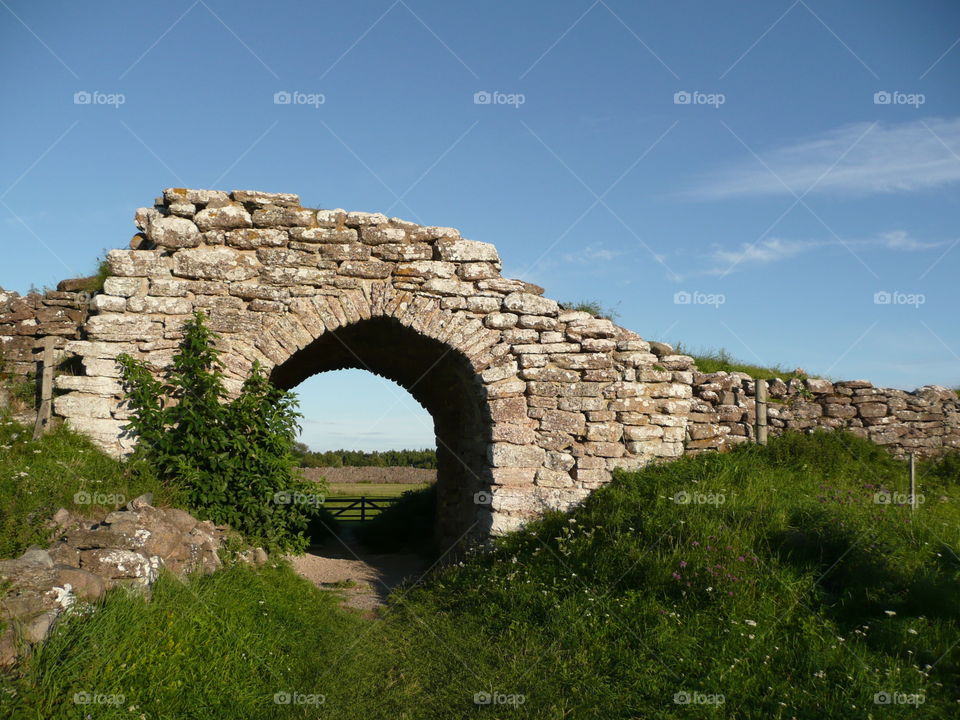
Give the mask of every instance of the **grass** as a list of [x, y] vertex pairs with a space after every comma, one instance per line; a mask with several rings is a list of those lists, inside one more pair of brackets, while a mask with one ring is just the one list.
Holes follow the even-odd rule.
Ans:
[[563, 302], [559, 303], [560, 308], [564, 310], [586, 312], [597, 318], [611, 320], [615, 320], [619, 314], [616, 310], [604, 308], [599, 302], [582, 300], [574, 302]]
[[85, 437], [59, 425], [36, 441], [32, 441], [32, 429], [14, 421], [0, 413], [0, 558], [17, 556], [31, 544], [44, 544], [48, 532], [42, 525], [61, 507], [83, 514], [113, 509], [146, 492], [154, 492], [155, 502], [171, 504], [174, 499], [172, 492], [144, 472], [134, 473], [130, 467], [105, 455]]
[[373, 483], [330, 483], [328, 492], [328, 496], [353, 497], [358, 496], [397, 497], [410, 490], [421, 490], [427, 488], [427, 484], [374, 483]]
[[[767, 447], [743, 446], [730, 453], [691, 457], [619, 475], [571, 514], [554, 513], [484, 550], [476, 550], [413, 589], [399, 589], [380, 621], [366, 621], [336, 606], [337, 594], [315, 589], [284, 566], [252, 570], [240, 566], [184, 584], [164, 579], [149, 604], [115, 591], [94, 615], [72, 617], [0, 692], [0, 712], [26, 718], [119, 717], [212, 718], [664, 718], [955, 718], [960, 689], [960, 464], [956, 459], [920, 466], [919, 487], [926, 500], [915, 514], [903, 505], [875, 502], [876, 493], [905, 490], [906, 468], [880, 448], [846, 433], [822, 433], [774, 438]], [[124, 695], [121, 706], [77, 706], [72, 700], [77, 692]], [[922, 694], [923, 706], [874, 703], [877, 693]], [[275, 704], [275, 693], [295, 693], [323, 704]], [[474, 704], [493, 695], [505, 704]], [[687, 697], [710, 702], [676, 703]]]
[[682, 343], [677, 343], [675, 347], [676, 353], [689, 355], [693, 357], [699, 370], [704, 373], [723, 372], [744, 372], [756, 379], [763, 379], [767, 380], [778, 378], [787, 381], [795, 378], [816, 377], [820, 376], [797, 373], [793, 370], [788, 370], [779, 365], [771, 366], [761, 366], [742, 362], [730, 355], [728, 351], [722, 348], [718, 350], [701, 350], [697, 351], [684, 347]]

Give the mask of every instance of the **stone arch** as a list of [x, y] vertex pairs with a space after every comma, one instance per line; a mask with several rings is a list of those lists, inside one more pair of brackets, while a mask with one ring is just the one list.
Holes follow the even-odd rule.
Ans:
[[169, 363], [192, 311], [203, 310], [220, 339], [229, 387], [238, 389], [254, 361], [259, 361], [279, 384], [290, 387], [313, 373], [349, 366], [371, 369], [404, 385], [433, 415], [444, 459], [443, 534], [450, 538], [477, 527], [477, 534], [498, 534], [518, 527], [547, 508], [566, 509], [609, 480], [614, 467], [638, 467], [654, 458], [681, 456], [691, 404], [691, 358], [673, 355], [658, 357], [639, 335], [584, 312], [564, 310], [533, 284], [501, 277], [500, 257], [492, 244], [463, 239], [455, 229], [423, 226], [378, 214], [302, 208], [296, 195], [243, 191], [171, 190], [135, 214], [139, 232], [128, 249], [107, 254], [111, 273], [81, 329], [82, 339], [67, 343], [66, 350], [80, 356], [85, 375], [61, 380], [56, 412], [114, 453], [126, 450], [120, 431], [125, 419], [114, 358], [123, 351], [145, 359], [158, 371]]
[[271, 379], [277, 386], [290, 389], [317, 373], [346, 369], [362, 369], [396, 382], [427, 410], [433, 420], [438, 460], [436, 533], [442, 546], [447, 546], [465, 533], [474, 537], [488, 535], [493, 520], [486, 499], [491, 493], [492, 480], [487, 459], [493, 424], [482, 378], [458, 349], [388, 315], [360, 319], [323, 332], [272, 369]]

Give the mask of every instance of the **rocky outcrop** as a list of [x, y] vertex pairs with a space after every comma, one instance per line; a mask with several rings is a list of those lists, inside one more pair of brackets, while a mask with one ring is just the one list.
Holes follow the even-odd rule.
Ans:
[[[7, 628], [0, 637], [0, 666], [13, 664], [30, 646], [45, 639], [63, 613], [76, 606], [99, 601], [110, 588], [119, 587], [148, 591], [163, 568], [181, 577], [189, 572], [211, 573], [222, 566], [218, 552], [224, 537], [224, 530], [207, 521], [200, 522], [181, 509], [151, 507], [149, 496], [140, 496], [125, 507], [92, 521], [79, 518], [61, 509], [50, 523], [53, 542], [48, 549], [33, 547], [14, 560], [0, 560], [0, 587], [7, 587], [0, 597], [0, 614]], [[261, 562], [265, 559], [260, 551], [254, 556]]]

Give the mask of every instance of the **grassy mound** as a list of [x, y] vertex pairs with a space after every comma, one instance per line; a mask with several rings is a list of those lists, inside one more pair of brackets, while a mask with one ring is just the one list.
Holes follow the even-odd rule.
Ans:
[[[921, 466], [920, 489], [925, 498], [917, 513], [898, 503], [906, 484], [905, 466], [877, 447], [844, 433], [789, 436], [722, 455], [703, 455], [620, 475], [571, 514], [554, 514], [441, 571], [413, 590], [398, 590], [381, 622], [360, 621], [284, 568], [232, 569], [212, 578], [161, 586], [147, 609], [116, 592], [92, 618], [70, 622], [9, 686], [28, 717], [73, 717], [82, 715], [71, 699], [76, 692], [123, 693], [124, 707], [97, 706], [97, 717], [146, 717], [517, 718], [955, 718], [960, 698], [960, 482], [956, 460]], [[324, 704], [275, 704], [277, 692], [324, 695]]]
[[42, 525], [61, 507], [82, 514], [114, 509], [142, 493], [153, 492], [157, 503], [173, 504], [173, 493], [144, 471], [134, 473], [129, 466], [107, 456], [86, 438], [60, 425], [36, 441], [32, 441], [32, 429], [8, 419], [0, 412], [0, 559], [16, 556], [32, 543], [44, 545], [48, 532]]

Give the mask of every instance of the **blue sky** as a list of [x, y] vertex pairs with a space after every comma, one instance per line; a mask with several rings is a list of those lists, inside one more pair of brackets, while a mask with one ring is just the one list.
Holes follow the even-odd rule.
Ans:
[[[506, 274], [538, 283], [556, 300], [598, 300], [645, 338], [727, 350], [744, 360], [907, 388], [930, 383], [960, 386], [960, 325], [956, 320], [960, 253], [960, 5], [954, 2], [778, 1], [649, 3], [618, 0], [494, 3], [421, 0], [277, 3], [215, 0], [88, 4], [0, 0], [3, 114], [0, 118], [0, 287], [22, 291], [90, 271], [103, 248], [124, 247], [134, 231], [133, 212], [169, 186], [298, 192], [307, 206], [380, 211], [428, 224], [458, 226], [466, 237], [497, 244]], [[360, 371], [315, 377], [301, 386], [306, 441], [317, 448], [432, 446], [432, 421], [403, 390]], [[290, 104], [275, 104], [277, 92], [299, 93]]]

